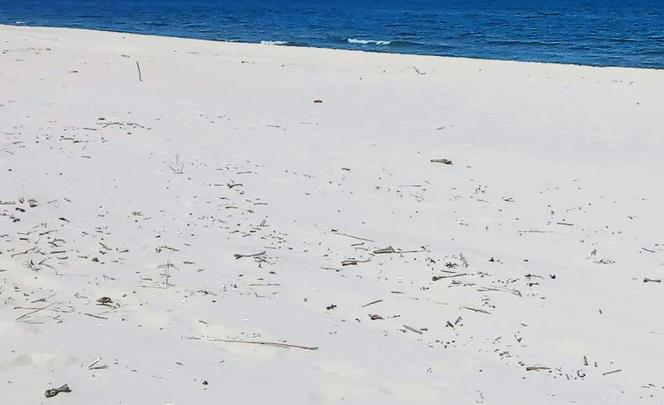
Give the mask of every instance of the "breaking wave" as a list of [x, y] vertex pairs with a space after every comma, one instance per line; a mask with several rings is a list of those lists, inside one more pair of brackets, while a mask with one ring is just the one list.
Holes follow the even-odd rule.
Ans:
[[347, 42], [351, 44], [370, 45], [385, 46], [390, 45], [393, 41], [377, 40], [366, 39], [347, 38]]
[[288, 41], [283, 41], [273, 40], [275, 41], [267, 40], [262, 40], [261, 42], [260, 40], [260, 44], [267, 45], [288, 45], [291, 43]]

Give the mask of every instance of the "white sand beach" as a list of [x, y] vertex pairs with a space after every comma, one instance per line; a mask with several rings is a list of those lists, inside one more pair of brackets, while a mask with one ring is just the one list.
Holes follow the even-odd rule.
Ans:
[[[661, 404], [664, 399], [664, 316], [664, 231], [664, 71], [428, 57], [218, 42], [65, 29], [0, 26], [0, 404], [8, 404], [471, 404]], [[47, 398], [44, 391], [65, 384], [72, 390]]]

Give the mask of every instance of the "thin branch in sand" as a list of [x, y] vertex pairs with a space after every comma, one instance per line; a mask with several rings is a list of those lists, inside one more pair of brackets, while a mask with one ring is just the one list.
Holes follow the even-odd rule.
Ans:
[[365, 260], [349, 259], [345, 260], [344, 259], [341, 263], [342, 266], [355, 265], [359, 264], [360, 263], [366, 263], [370, 261], [369, 259]]
[[309, 350], [313, 351], [318, 350], [318, 347], [306, 346], [297, 345], [277, 342], [263, 341], [233, 340], [235, 339], [224, 339], [208, 337], [203, 337], [191, 336], [186, 339], [195, 340], [200, 340], [220, 342], [231, 343], [245, 344], [262, 345], [281, 348], [296, 348], [305, 350]]
[[420, 330], [418, 330], [414, 328], [404, 324], [403, 327], [408, 330], [415, 333], [422, 335], [424, 333]]
[[472, 308], [472, 307], [463, 306], [462, 308], [476, 312], [484, 313], [487, 314], [491, 314], [490, 312], [483, 309]]
[[541, 371], [550, 370], [550, 367], [542, 366], [528, 366], [530, 367], [526, 367], [526, 371]]
[[136, 64], [138, 72], [138, 78], [141, 83], [142, 81], [142, 74], [140, 66], [138, 61], [136, 61]]
[[102, 319], [107, 320], [109, 319], [106, 317], [101, 316], [92, 314], [90, 313], [85, 313], [83, 314], [94, 318]]
[[374, 250], [373, 253], [376, 254], [390, 254], [397, 253], [397, 251], [391, 246], [387, 246], [389, 247]]
[[87, 367], [89, 370], [93, 369], [94, 366], [100, 361], [101, 361], [102, 357], [99, 357], [96, 359], [87, 366]]
[[608, 375], [620, 372], [623, 370], [619, 369], [614, 369], [616, 370], [606, 371], [608, 372], [603, 372], [602, 375]]
[[444, 276], [434, 276], [432, 277], [432, 281], [436, 281], [442, 279], [458, 277], [467, 275], [467, 273], [459, 273], [457, 274], [450, 275]]
[[236, 260], [242, 258], [258, 257], [262, 256], [266, 254], [266, 251], [250, 254], [242, 254], [236, 253], [233, 255]]
[[332, 229], [331, 232], [338, 235], [347, 237], [359, 240], [361, 240], [369, 242], [375, 242], [373, 240], [356, 236], [344, 233], [339, 231], [335, 229]]
[[383, 301], [382, 299], [378, 299], [380, 300], [376, 300], [368, 303], [361, 306], [361, 308], [367, 307], [371, 305], [373, 305], [379, 303]]
[[424, 247], [420, 250], [397, 250], [392, 247], [393, 246], [387, 246], [389, 247], [374, 250], [372, 254], [400, 254], [413, 253], [417, 253], [426, 252], [426, 248], [425, 250]]
[[44, 302], [53, 297], [58, 294], [56, 293], [54, 293], [47, 297], [45, 297], [31, 301], [31, 303]]
[[15, 321], [19, 321], [31, 315], [46, 309], [53, 305], [55, 305], [55, 303], [51, 303], [36, 309], [32, 311], [22, 315], [15, 319]]

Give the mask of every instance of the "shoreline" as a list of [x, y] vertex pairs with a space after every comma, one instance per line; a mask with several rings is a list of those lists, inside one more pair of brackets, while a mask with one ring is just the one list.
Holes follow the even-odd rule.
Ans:
[[282, 44], [277, 44], [278, 40], [262, 40], [259, 42], [244, 42], [231, 40], [211, 39], [205, 39], [192, 37], [142, 33], [83, 28], [52, 26], [34, 26], [19, 24], [0, 24], [0, 27], [33, 29], [38, 30], [66, 30], [88, 32], [94, 32], [145, 37], [167, 38], [224, 44], [247, 45], [254, 45], [315, 50], [325, 50], [375, 55], [395, 55], [404, 57], [427, 58], [436, 58], [458, 60], [464, 60], [481, 62], [516, 63], [540, 65], [548, 65], [566, 67], [588, 68], [611, 69], [643, 70], [647, 71], [662, 72], [664, 68], [624, 66], [616, 65], [603, 65], [581, 64], [558, 62], [544, 62], [533, 60], [503, 59], [490, 59], [478, 57], [456, 56], [416, 53], [404, 53], [372, 50], [352, 49], [298, 45]]

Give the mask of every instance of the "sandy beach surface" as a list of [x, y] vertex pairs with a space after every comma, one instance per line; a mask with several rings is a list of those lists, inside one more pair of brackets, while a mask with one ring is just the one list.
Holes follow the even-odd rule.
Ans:
[[[0, 26], [0, 403], [5, 404], [415, 404], [661, 404], [664, 399], [664, 316], [664, 209], [664, 71], [426, 57], [213, 42], [75, 30]], [[72, 390], [46, 399], [44, 390], [65, 384]]]

